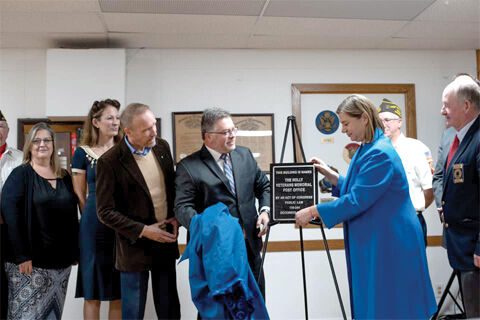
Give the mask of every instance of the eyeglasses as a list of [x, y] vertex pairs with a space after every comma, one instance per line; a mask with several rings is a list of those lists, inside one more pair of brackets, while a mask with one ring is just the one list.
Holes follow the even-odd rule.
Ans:
[[394, 120], [399, 120], [401, 119], [389, 118], [385, 118], [387, 119], [382, 119], [383, 124], [384, 123], [388, 123]]
[[45, 145], [50, 143], [54, 141], [53, 140], [52, 138], [46, 138], [42, 139], [36, 138], [37, 139], [33, 139], [32, 142], [35, 145], [40, 145], [42, 141]]
[[205, 132], [207, 133], [214, 134], [218, 134], [226, 136], [236, 135], [238, 131], [238, 128], [234, 128], [232, 129], [231, 129], [219, 132]]

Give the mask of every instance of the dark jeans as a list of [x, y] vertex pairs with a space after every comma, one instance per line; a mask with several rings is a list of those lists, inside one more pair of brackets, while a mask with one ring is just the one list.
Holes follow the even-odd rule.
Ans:
[[[176, 280], [175, 259], [168, 259], [169, 261], [155, 264], [151, 270], [152, 278], [153, 299], [156, 312], [158, 319], [180, 319], [180, 306], [177, 289]], [[122, 319], [126, 320], [135, 319], [144, 319], [145, 306], [148, 288], [149, 271], [142, 272], [121, 272], [120, 276], [121, 278], [122, 312]]]
[[417, 216], [422, 227], [423, 234], [424, 238], [425, 247], [427, 247], [427, 228], [425, 220], [422, 214], [422, 212], [417, 211]]

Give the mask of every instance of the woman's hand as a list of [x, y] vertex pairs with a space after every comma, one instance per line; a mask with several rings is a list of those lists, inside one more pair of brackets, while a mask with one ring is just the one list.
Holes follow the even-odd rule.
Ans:
[[332, 185], [336, 186], [338, 182], [339, 174], [330, 168], [325, 162], [318, 158], [314, 157], [310, 159], [310, 162], [312, 162], [317, 170], [319, 172], [326, 177], [326, 178]]
[[32, 272], [32, 260], [29, 260], [19, 264], [19, 272], [23, 274], [31, 274]]
[[296, 222], [299, 226], [303, 227], [309, 224], [311, 220], [315, 219], [319, 216], [315, 206], [311, 206], [303, 209], [299, 211], [295, 214], [295, 218]]

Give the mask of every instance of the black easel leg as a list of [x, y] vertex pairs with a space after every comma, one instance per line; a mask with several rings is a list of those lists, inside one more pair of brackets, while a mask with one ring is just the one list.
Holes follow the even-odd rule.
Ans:
[[[432, 320], [436, 320], [440, 312], [447, 295], [450, 295], [455, 303], [462, 313], [464, 313], [464, 311], [460, 306], [453, 295], [450, 292], [450, 288], [456, 276], [456, 274], [455, 270], [453, 270], [444, 291], [438, 304], [436, 313], [432, 316]], [[459, 289], [461, 285], [461, 282], [459, 279]], [[462, 297], [462, 302], [463, 300], [463, 295]]]
[[263, 267], [265, 259], [267, 249], [269, 238], [270, 230], [270, 226], [268, 226], [268, 230], [267, 231], [265, 240], [263, 246], [262, 259], [260, 267], [260, 271], [257, 279], [257, 283], [259, 283], [260, 280], [263, 272]]
[[308, 311], [307, 294], [306, 281], [305, 262], [304, 255], [303, 236], [303, 228], [301, 227], [299, 227], [300, 237], [301, 253], [302, 267], [303, 279], [304, 293], [305, 313], [305, 319], [308, 320]]
[[325, 234], [323, 226], [323, 223], [321, 223], [320, 226], [324, 243], [325, 248], [327, 255], [335, 286], [342, 313], [343, 317], [344, 320], [347, 320], [346, 315], [342, 299], [337, 280], [333, 265], [333, 264], [330, 253], [327, 240]]

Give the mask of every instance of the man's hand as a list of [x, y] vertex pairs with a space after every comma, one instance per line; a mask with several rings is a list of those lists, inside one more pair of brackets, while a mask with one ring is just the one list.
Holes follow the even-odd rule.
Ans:
[[480, 268], [480, 256], [475, 254], [474, 255], [474, 265], [478, 268]]
[[261, 237], [266, 234], [266, 233], [268, 229], [268, 225], [270, 218], [269, 220], [269, 215], [266, 211], [262, 211], [257, 220], [256, 227], [259, 228], [260, 228], [260, 232], [258, 233], [258, 237]]
[[31, 274], [32, 272], [32, 260], [29, 260], [19, 264], [19, 272], [23, 274]]
[[438, 209], [437, 207], [437, 212], [438, 212], [442, 223], [445, 223], [444, 218], [443, 209], [444, 208], [440, 207]]
[[179, 221], [174, 217], [171, 218], [167, 219], [161, 222], [160, 225], [165, 225], [170, 224], [173, 226], [172, 233], [175, 237], [176, 240], [178, 237]]
[[[142, 236], [157, 242], [164, 243], [171, 243], [176, 241], [177, 236], [166, 231], [161, 229], [160, 227], [165, 224], [166, 219], [165, 221], [155, 223], [155, 224], [145, 226], [143, 230], [143, 234]], [[178, 229], [178, 223], [177, 225], [177, 231]]]

